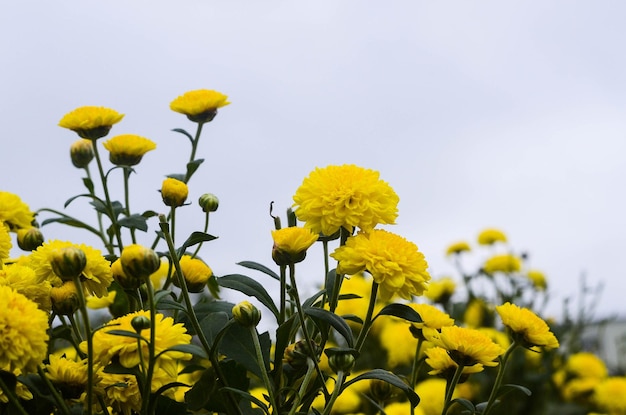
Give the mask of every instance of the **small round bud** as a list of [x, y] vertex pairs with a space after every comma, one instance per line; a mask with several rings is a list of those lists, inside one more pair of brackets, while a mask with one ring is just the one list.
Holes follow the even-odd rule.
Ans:
[[94, 159], [93, 145], [91, 140], [82, 138], [76, 141], [70, 146], [70, 155], [72, 163], [76, 168], [85, 168]]
[[79, 306], [79, 297], [76, 285], [73, 281], [66, 281], [59, 287], [52, 287], [50, 291], [50, 296], [52, 305], [52, 309], [56, 314], [68, 316], [73, 315]]
[[254, 305], [247, 301], [243, 301], [234, 306], [232, 310], [233, 318], [241, 325], [245, 327], [252, 327], [257, 326], [261, 318], [261, 312]]
[[131, 325], [135, 331], [139, 334], [140, 334], [142, 330], [149, 329], [151, 324], [151, 323], [150, 319], [145, 316], [139, 315], [140, 316], [135, 316], [131, 321]]
[[385, 402], [393, 397], [394, 391], [391, 384], [385, 381], [378, 379], [371, 379], [370, 382], [370, 392], [371, 394], [377, 402]]
[[283, 363], [288, 364], [294, 368], [300, 368], [305, 366], [308, 358], [317, 359], [319, 352], [319, 348], [317, 344], [313, 341], [313, 346], [315, 350], [311, 351], [307, 344], [306, 340], [299, 340], [298, 342], [288, 345], [284, 353]]
[[[184, 255], [180, 260], [180, 265], [183, 276], [189, 292], [196, 293], [202, 292], [210, 278], [213, 277], [213, 272], [211, 268], [199, 258], [193, 258], [189, 255]], [[173, 282], [175, 286], [180, 287], [178, 278], [174, 278]]]
[[319, 235], [312, 232], [307, 228], [290, 227], [272, 231], [272, 237], [274, 241], [272, 249], [272, 258], [277, 265], [288, 265], [297, 263], [303, 261], [306, 256], [306, 250], [317, 241]]
[[200, 206], [205, 213], [214, 212], [218, 209], [219, 205], [219, 200], [217, 196], [211, 193], [206, 193], [200, 197], [198, 202]]
[[142, 278], [129, 277], [124, 271], [120, 258], [119, 258], [111, 264], [111, 272], [114, 280], [123, 288], [129, 290], [135, 290], [139, 288], [143, 282]]
[[87, 260], [85, 253], [80, 249], [76, 247], [64, 247], [66, 248], [61, 248], [54, 251], [51, 256], [51, 266], [54, 273], [64, 281], [72, 280], [80, 275], [86, 266]]
[[186, 184], [182, 181], [172, 178], [167, 178], [163, 181], [161, 191], [162, 199], [165, 205], [173, 207], [178, 207], [183, 205], [187, 198], [188, 194], [188, 188]]
[[36, 249], [43, 244], [44, 240], [43, 233], [39, 230], [41, 229], [33, 227], [26, 229], [19, 229], [17, 232], [17, 239], [18, 245], [22, 250], [27, 251], [32, 251]]
[[349, 373], [354, 366], [359, 353], [355, 349], [337, 348], [330, 348], [323, 351], [328, 357], [328, 362], [331, 369], [336, 373], [340, 371]]
[[123, 271], [127, 278], [143, 281], [147, 279], [150, 275], [159, 269], [160, 265], [160, 259], [154, 250], [137, 244], [131, 244], [124, 248], [121, 255], [120, 260]]

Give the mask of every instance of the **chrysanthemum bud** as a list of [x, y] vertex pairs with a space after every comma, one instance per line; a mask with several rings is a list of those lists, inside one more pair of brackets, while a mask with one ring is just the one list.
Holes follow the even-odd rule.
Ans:
[[261, 318], [261, 312], [254, 305], [247, 301], [243, 301], [234, 306], [232, 310], [233, 318], [241, 325], [245, 327], [252, 327], [257, 326]]
[[143, 331], [141, 330], [149, 329], [151, 324], [150, 319], [145, 316], [141, 315], [140, 315], [133, 317], [131, 321], [131, 325], [135, 331], [139, 334]]
[[207, 213], [214, 212], [218, 209], [219, 205], [219, 200], [217, 196], [211, 193], [207, 193], [202, 195], [199, 199], [199, 204], [203, 211]]
[[285, 265], [294, 264], [303, 261], [306, 255], [306, 250], [318, 239], [318, 235], [312, 232], [307, 228], [290, 227], [272, 231], [272, 236], [274, 243], [272, 250], [272, 257], [277, 265]]
[[86, 266], [87, 260], [84, 251], [79, 248], [70, 246], [58, 249], [53, 252], [51, 258], [51, 266], [54, 273], [64, 281], [72, 280], [80, 275]]
[[297, 369], [298, 368], [305, 366], [308, 358], [313, 358], [317, 359], [319, 352], [319, 348], [317, 344], [313, 341], [313, 346], [315, 350], [311, 351], [307, 344], [306, 340], [300, 340], [293, 344], [288, 345], [284, 353], [283, 362]]
[[56, 314], [68, 316], [73, 314], [79, 308], [79, 297], [77, 288], [73, 281], [66, 281], [59, 287], [52, 287], [50, 291], [50, 296], [53, 310]]
[[160, 267], [160, 259], [154, 250], [137, 244], [133, 244], [125, 247], [122, 252], [120, 259], [121, 265], [125, 275], [130, 278], [143, 281], [145, 280]]
[[140, 287], [144, 281], [140, 278], [133, 277], [129, 277], [124, 271], [120, 258], [119, 258], [111, 264], [111, 272], [114, 280], [123, 288], [129, 290], [134, 290]]
[[22, 250], [27, 251], [31, 251], [36, 249], [44, 243], [44, 237], [40, 229], [35, 227], [32, 227], [27, 229], [19, 229], [17, 232], [17, 239], [18, 245]]
[[371, 379], [370, 382], [370, 392], [372, 396], [378, 402], [384, 402], [390, 399], [393, 395], [394, 389], [393, 391], [392, 385], [385, 381], [378, 379]]
[[328, 357], [328, 362], [331, 369], [336, 373], [340, 371], [349, 373], [354, 366], [359, 353], [355, 349], [337, 348], [330, 348], [323, 351]]
[[[194, 293], [198, 293], [203, 291], [209, 280], [213, 275], [213, 272], [211, 268], [199, 258], [193, 258], [189, 255], [184, 255], [180, 260], [180, 265], [183, 276], [187, 285], [188, 291]], [[173, 280], [175, 286], [179, 287], [178, 277]]]
[[88, 139], [79, 139], [73, 143], [70, 147], [70, 155], [72, 163], [76, 168], [83, 168], [87, 167], [89, 163], [93, 160], [94, 156], [93, 147], [92, 141]]
[[165, 205], [173, 207], [177, 207], [182, 206], [187, 198], [188, 194], [188, 189], [187, 185], [183, 182], [179, 180], [172, 178], [167, 178], [163, 181], [161, 192], [163, 201]]

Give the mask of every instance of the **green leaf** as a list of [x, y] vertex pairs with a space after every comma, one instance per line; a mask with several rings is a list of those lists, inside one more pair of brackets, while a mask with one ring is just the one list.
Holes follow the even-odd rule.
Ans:
[[137, 375], [141, 373], [138, 365], [130, 368], [123, 366], [116, 360], [104, 367], [103, 372], [113, 374], [130, 374]]
[[139, 214], [133, 214], [122, 218], [118, 220], [118, 225], [128, 228], [133, 229], [137, 229], [145, 232], [148, 230], [147, 219], [143, 216]]
[[158, 216], [158, 212], [152, 211], [153, 210], [149, 210], [145, 211], [140, 215], [147, 219], [153, 217]]
[[63, 339], [69, 341], [73, 340], [72, 339], [72, 331], [69, 326], [64, 325], [60, 325], [51, 329], [50, 335], [51, 339]]
[[179, 128], [174, 128], [176, 129], [172, 129], [172, 131], [185, 135], [191, 142], [192, 144], [194, 139], [193, 138], [186, 130]]
[[236, 264], [247, 268], [256, 270], [261, 272], [275, 279], [280, 281], [280, 279], [279, 275], [267, 267], [259, 263], [252, 261], [243, 261]]
[[69, 205], [75, 200], [82, 197], [86, 197], [92, 199], [99, 200], [98, 198], [90, 194], [79, 194], [68, 199], [64, 204], [64, 208], [67, 208], [68, 204]]
[[317, 292], [303, 302], [302, 307], [305, 308], [309, 307], [313, 307], [316, 302], [321, 297], [326, 293], [326, 289], [324, 289]]
[[217, 312], [209, 314], [199, 322], [201, 329], [207, 340], [208, 344], [214, 347], [214, 342], [216, 341], [219, 334], [227, 325], [230, 319], [228, 315], [224, 312]]
[[171, 178], [184, 182], [185, 180], [185, 175], [183, 174], [179, 174], [173, 173], [175, 174], [169, 174], [165, 177]]
[[311, 307], [313, 308], [305, 308], [303, 311], [312, 318], [317, 321], [322, 321], [329, 324], [345, 339], [351, 349], [354, 345], [354, 340], [351, 328], [348, 325], [344, 319], [329, 311], [321, 308]]
[[216, 388], [216, 375], [213, 369], [209, 368], [203, 372], [199, 380], [198, 379], [191, 389], [185, 393], [185, 400], [190, 410], [195, 411], [199, 410], [205, 406], [209, 401], [211, 396]]
[[138, 333], [126, 330], [110, 330], [105, 333], [112, 335], [118, 336], [129, 337], [141, 340], [148, 341], [144, 337], [139, 334]]
[[195, 245], [201, 242], [211, 241], [212, 240], [217, 239], [217, 237], [203, 232], [195, 231], [189, 237], [178, 250], [178, 256], [181, 257], [184, 252], [190, 247]]
[[63, 216], [65, 217], [51, 218], [45, 219], [40, 226], [44, 226], [51, 223], [58, 223], [77, 228], [85, 229], [99, 236], [100, 236], [99, 232], [95, 229], [89, 225], [79, 220], [69, 216]]
[[465, 409], [469, 410], [471, 414], [475, 414], [476, 409], [473, 403], [470, 401], [466, 399], [460, 398], [456, 398], [458, 399], [453, 399], [450, 403], [451, 406], [453, 403], [457, 403], [464, 407]]
[[107, 208], [105, 202], [100, 199], [96, 198], [89, 203], [94, 207], [94, 209], [98, 212], [107, 215]]
[[327, 274], [325, 280], [325, 287], [329, 298], [333, 298], [333, 293], [335, 285], [335, 281], [337, 277], [336, 270], [337, 269], [331, 269]]
[[249, 328], [237, 324], [233, 324], [223, 338], [219, 348], [219, 352], [233, 359], [243, 366], [248, 370], [260, 378], [262, 378], [262, 371], [269, 369], [269, 350], [270, 346], [269, 335], [265, 333], [259, 337], [264, 357], [264, 367], [261, 367], [256, 357], [256, 352]]
[[262, 409], [264, 413], [269, 414], [269, 409], [266, 403], [255, 397], [249, 393], [235, 388], [229, 387], [225, 387], [220, 390], [223, 391], [228, 391], [240, 396], [249, 401], [252, 402]]
[[400, 389], [404, 392], [411, 403], [412, 407], [416, 407], [419, 403], [420, 399], [413, 389], [406, 384], [401, 378], [391, 372], [381, 369], [373, 369], [354, 378], [349, 381], [344, 383], [341, 388], [340, 393], [352, 384], [361, 380], [372, 379], [382, 380]]
[[83, 181], [84, 186], [86, 187], [90, 194], [93, 194], [94, 192], [94, 185], [91, 179], [87, 177], [86, 177], [82, 179]]
[[501, 398], [502, 397], [513, 391], [518, 390], [522, 392], [528, 396], [532, 396], [532, 392], [527, 388], [523, 386], [515, 384], [502, 384], [498, 390], [497, 397]]
[[[155, 415], [164, 415], [179, 414], [183, 414], [187, 413], [187, 405], [184, 403], [178, 402], [162, 395], [158, 395], [157, 399], [156, 397], [157, 402], [155, 410]], [[171, 383], [161, 388], [170, 387]]]
[[269, 294], [261, 284], [255, 280], [244, 275], [238, 274], [231, 274], [218, 278], [217, 277], [217, 282], [220, 286], [236, 290], [246, 295], [255, 297], [266, 307], [272, 312], [277, 320], [279, 317], [279, 311]]
[[160, 299], [156, 304], [157, 309], [162, 310], [177, 310], [182, 311], [186, 313], [187, 311], [186, 307], [182, 304], [168, 297], [163, 297], [165, 298]]
[[204, 161], [204, 159], [197, 159], [187, 163], [187, 173], [185, 177], [190, 178]]
[[408, 306], [404, 304], [394, 303], [386, 306], [379, 312], [375, 318], [385, 315], [389, 315], [401, 318], [406, 320], [410, 322], [422, 322], [422, 318], [415, 310]]
[[156, 356], [157, 358], [164, 353], [171, 351], [175, 351], [179, 352], [188, 353], [200, 358], [205, 359], [209, 358], [205, 350], [201, 347], [197, 345], [193, 344], [179, 344], [181, 345], [176, 345], [169, 348], [161, 352]]
[[294, 314], [276, 329], [275, 359], [280, 361], [284, 355], [285, 350], [289, 344], [291, 332], [293, 327], [296, 320], [297, 315]]

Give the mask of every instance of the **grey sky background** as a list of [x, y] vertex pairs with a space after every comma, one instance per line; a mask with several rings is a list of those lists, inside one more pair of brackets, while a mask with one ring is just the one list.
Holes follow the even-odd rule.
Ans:
[[[211, 191], [220, 197], [220, 209], [212, 218], [211, 232], [220, 238], [204, 247], [202, 255], [218, 275], [246, 271], [234, 264], [242, 260], [255, 260], [271, 266], [269, 202], [282, 214], [300, 183], [316, 166], [350, 163], [378, 170], [401, 197], [399, 219], [391, 230], [416, 243], [425, 254], [435, 278], [453, 269], [444, 256], [446, 246], [458, 240], [474, 241], [481, 228], [496, 227], [506, 231], [514, 248], [530, 252], [530, 265], [546, 272], [554, 298], [548, 311], [559, 315], [563, 298], [577, 295], [580, 276], [585, 273], [590, 284], [605, 283], [599, 314], [625, 314], [626, 275], [622, 260], [626, 243], [624, 179], [626, 175], [626, 58], [624, 52], [626, 3], [615, 1], [478, 1], [474, 2], [368, 1], [264, 2], [67, 1], [59, 2], [13, 2], [0, 11], [0, 44], [2, 48], [0, 189], [17, 193], [34, 209], [45, 207], [61, 208], [66, 199], [82, 191], [81, 173], [69, 163], [69, 146], [77, 136], [57, 126], [61, 116], [80, 105], [108, 106], [127, 115], [110, 134], [135, 133], [156, 141], [158, 149], [146, 155], [131, 182], [133, 210], [164, 209], [158, 191], [165, 174], [183, 171], [188, 157], [188, 140], [170, 129], [195, 127], [185, 117], [169, 110], [170, 100], [191, 89], [208, 88], [226, 93], [231, 101], [205, 129], [198, 154], [206, 160], [190, 184], [190, 205], [179, 217], [177, 239], [202, 226], [204, 217], [195, 203], [200, 194]], [[43, 228], [47, 238], [90, 243], [89, 235], [51, 226]], [[312, 252], [300, 278], [315, 280], [321, 268], [320, 253]], [[86, 199], [71, 205], [68, 212], [88, 219]], [[114, 197], [121, 198], [121, 176], [112, 175], [120, 190]]]

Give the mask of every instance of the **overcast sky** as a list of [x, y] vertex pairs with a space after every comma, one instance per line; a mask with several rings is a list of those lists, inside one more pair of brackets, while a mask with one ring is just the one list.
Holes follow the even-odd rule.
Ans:
[[[1, 74], [0, 81], [0, 189], [16, 193], [35, 210], [42, 207], [61, 208], [66, 199], [82, 191], [81, 173], [69, 163], [68, 150], [76, 135], [57, 126], [62, 115], [82, 105], [107, 106], [127, 115], [111, 134], [133, 133], [153, 139], [159, 148], [145, 157], [132, 181], [134, 210], [163, 209], [158, 192], [164, 175], [182, 171], [189, 153], [187, 139], [169, 130], [179, 127], [192, 130], [194, 124], [169, 109], [169, 101], [186, 91], [205, 87], [226, 93], [231, 101], [206, 128], [198, 153], [207, 160], [190, 183], [190, 205], [179, 223], [181, 235], [201, 227], [203, 218], [194, 202], [204, 192], [216, 193], [222, 202], [209, 230], [220, 239], [206, 246], [202, 255], [218, 275], [244, 271], [234, 263], [250, 259], [271, 265], [268, 204], [275, 200], [278, 213], [290, 206], [292, 194], [315, 166], [350, 163], [378, 170], [400, 196], [400, 215], [393, 231], [416, 243], [426, 255], [435, 278], [452, 270], [443, 253], [449, 243], [463, 239], [473, 242], [480, 229], [496, 226], [507, 233], [514, 249], [530, 251], [530, 265], [547, 273], [553, 294], [560, 299], [577, 294], [579, 277], [584, 273], [591, 284], [605, 282], [600, 314], [625, 313], [626, 272], [622, 262], [626, 246], [626, 159], [626, 56], [624, 52], [626, 3], [619, 1], [460, 1], [438, 2], [406, 1], [235, 1], [202, 1], [12, 2], [0, 11]], [[47, 239], [70, 239], [78, 243], [85, 234], [65, 233], [61, 227], [44, 227]], [[84, 199], [71, 206], [68, 212], [80, 216], [87, 211]], [[558, 314], [561, 304], [556, 299], [549, 310]]]

